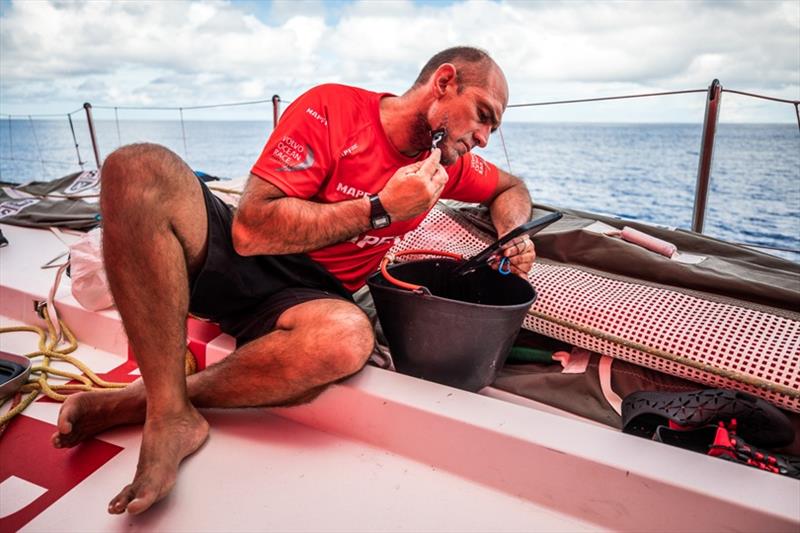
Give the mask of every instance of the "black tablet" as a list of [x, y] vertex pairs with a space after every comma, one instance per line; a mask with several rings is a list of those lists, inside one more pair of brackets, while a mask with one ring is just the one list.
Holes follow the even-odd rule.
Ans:
[[499, 252], [502, 252], [502, 247], [509, 242], [516, 238], [526, 234], [531, 236], [563, 217], [562, 212], [554, 212], [521, 225], [490, 245], [479, 253], [468, 260], [454, 270], [455, 275], [461, 275], [469, 273], [486, 264], [491, 257]]

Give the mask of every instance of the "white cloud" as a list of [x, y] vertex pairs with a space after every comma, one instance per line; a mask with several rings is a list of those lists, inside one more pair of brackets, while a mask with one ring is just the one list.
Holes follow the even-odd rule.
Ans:
[[[255, 4], [238, 4], [225, 1], [194, 2], [175, 0], [168, 2], [113, 2], [55, 3], [44, 1], [15, 1], [1, 13], [0, 71], [3, 113], [59, 105], [60, 111], [86, 100], [113, 104], [190, 105], [269, 97], [275, 92], [290, 98], [316, 83], [335, 81], [401, 93], [412, 82], [422, 64], [436, 51], [455, 44], [472, 44], [489, 50], [506, 72], [511, 88], [511, 102], [575, 98], [634, 92], [706, 87], [715, 76], [727, 87], [800, 99], [800, 2], [591, 2], [530, 2], [475, 0], [446, 4], [418, 4], [410, 0], [349, 3], [277, 2], [259, 14]], [[515, 112], [508, 119], [549, 118], [615, 120], [616, 106], [588, 106]], [[656, 121], [694, 118], [703, 98], [662, 101], [642, 115]], [[760, 120], [791, 119], [794, 110], [765, 108], [760, 104], [735, 107], [738, 120]], [[757, 116], [766, 109], [768, 119]]]

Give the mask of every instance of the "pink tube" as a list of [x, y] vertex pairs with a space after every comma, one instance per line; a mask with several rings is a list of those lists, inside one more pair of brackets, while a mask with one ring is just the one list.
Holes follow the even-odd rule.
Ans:
[[677, 247], [673, 244], [663, 240], [653, 237], [635, 229], [625, 226], [620, 234], [623, 240], [634, 243], [647, 249], [668, 257], [672, 257], [677, 251]]

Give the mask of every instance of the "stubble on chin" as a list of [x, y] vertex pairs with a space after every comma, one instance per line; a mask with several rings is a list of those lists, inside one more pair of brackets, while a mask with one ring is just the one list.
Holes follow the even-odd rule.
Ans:
[[446, 166], [450, 165], [456, 162], [460, 156], [458, 152], [447, 143], [447, 138], [440, 145], [441, 150], [442, 150], [440, 162], [441, 165]]
[[411, 127], [411, 132], [410, 141], [413, 147], [421, 152], [426, 152], [431, 150], [432, 136], [433, 131], [443, 128], [445, 129], [445, 137], [440, 141], [439, 146], [442, 150], [441, 165], [449, 165], [455, 163], [461, 155], [455, 149], [449, 145], [449, 135], [447, 132], [448, 117], [446, 115], [437, 129], [432, 126], [423, 113], [417, 113], [416, 118]]
[[427, 119], [423, 113], [418, 113], [416, 119], [412, 125], [411, 131], [410, 142], [414, 148], [422, 152], [430, 150], [432, 139], [432, 129]]

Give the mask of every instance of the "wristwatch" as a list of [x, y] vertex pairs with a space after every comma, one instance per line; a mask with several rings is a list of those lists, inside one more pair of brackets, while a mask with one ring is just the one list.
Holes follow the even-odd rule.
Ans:
[[381, 203], [378, 194], [373, 195], [368, 195], [370, 206], [370, 218], [372, 229], [378, 229], [385, 228], [391, 224], [391, 218]]

